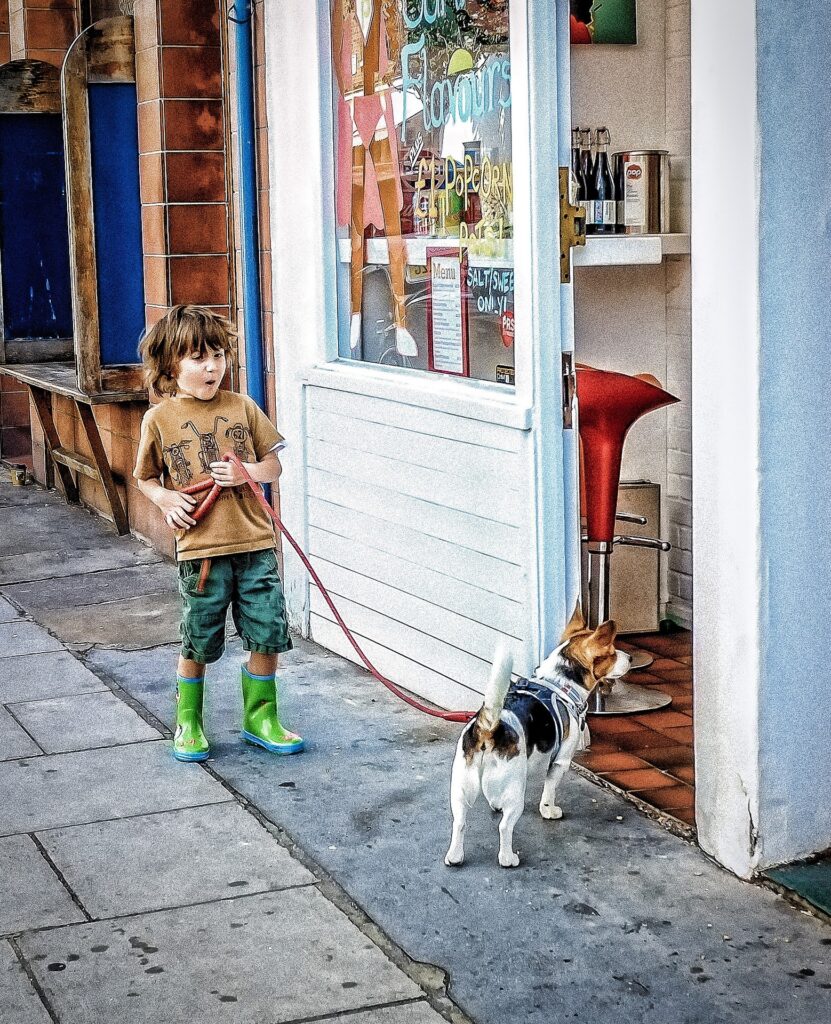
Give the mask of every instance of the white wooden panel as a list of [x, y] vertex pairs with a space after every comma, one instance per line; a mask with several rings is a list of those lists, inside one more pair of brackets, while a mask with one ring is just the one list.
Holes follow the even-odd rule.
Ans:
[[515, 527], [489, 521], [468, 513], [446, 508], [439, 504], [399, 494], [384, 488], [310, 467], [307, 474], [308, 495], [348, 509], [370, 512], [376, 521], [373, 530], [385, 529], [387, 523], [399, 523], [422, 535], [444, 540], [453, 545], [452, 559], [464, 560], [469, 551], [482, 553], [512, 564], [518, 564], [521, 556], [521, 531]]
[[524, 432], [513, 428], [419, 407], [326, 388], [308, 387], [308, 415], [319, 409], [373, 422], [395, 426], [437, 437], [479, 445], [484, 448], [517, 453], [521, 451], [524, 443]]
[[518, 492], [484, 486], [476, 475], [469, 472], [461, 457], [455, 475], [360, 451], [318, 439], [310, 439], [307, 444], [308, 466], [373, 485], [398, 495], [405, 495], [479, 517], [484, 520], [513, 526], [517, 526], [517, 512], [521, 507]]
[[[378, 581], [394, 581], [394, 585], [400, 590], [446, 608], [458, 614], [517, 638], [526, 637], [528, 630], [527, 609], [519, 593], [512, 600], [454, 578], [450, 573], [453, 567], [444, 566], [440, 572], [373, 547], [352, 538], [348, 539], [313, 527], [309, 533], [310, 551], [314, 557], [340, 565]], [[326, 577], [322, 575], [323, 583], [328, 585]]]
[[[476, 688], [470, 689], [447, 677], [403, 656], [369, 639], [357, 638], [367, 656], [379, 672], [403, 688], [407, 689], [446, 710], [476, 711], [481, 705], [481, 696], [484, 690], [487, 673], [476, 681]], [[311, 634], [315, 642], [354, 663], [362, 664], [338, 625], [313, 613], [311, 619]], [[380, 690], [383, 684], [377, 683]]]
[[327, 501], [311, 497], [309, 501], [309, 522], [312, 527], [317, 527], [428, 567], [440, 572], [451, 572], [455, 578], [499, 595], [513, 599], [526, 592], [526, 571], [518, 565], [444, 541], [413, 529], [411, 525], [378, 520], [375, 516], [342, 507]]
[[469, 473], [475, 475], [482, 485], [516, 491], [525, 486], [526, 476], [520, 460], [511, 454], [486, 448], [478, 444], [432, 436], [420, 431], [368, 421], [319, 409], [308, 417], [307, 436], [332, 442], [335, 438], [340, 446], [375, 454], [405, 462], [409, 465], [430, 468], [441, 472], [457, 474], [461, 465]]
[[[339, 613], [356, 636], [374, 640], [412, 660], [477, 690], [484, 685], [490, 670], [490, 659], [479, 658], [455, 646], [448, 644], [378, 611], [341, 597], [337, 604]], [[335, 621], [316, 586], [311, 586], [310, 601], [312, 614]], [[506, 638], [507, 643], [517, 643]]]
[[[341, 604], [347, 601], [356, 603], [366, 609], [383, 609], [383, 614], [428, 636], [465, 651], [484, 660], [490, 660], [499, 643], [505, 643], [517, 657], [522, 654], [523, 640], [505, 636], [503, 631], [489, 627], [399, 589], [395, 586], [377, 581], [346, 568], [317, 559], [315, 567], [339, 612], [343, 615]], [[318, 606], [313, 598], [313, 607]]]

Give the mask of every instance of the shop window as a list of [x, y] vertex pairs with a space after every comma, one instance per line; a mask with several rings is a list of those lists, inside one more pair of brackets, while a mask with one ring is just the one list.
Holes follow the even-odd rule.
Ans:
[[513, 172], [511, 142], [511, 85], [508, 0], [331, 0], [338, 241], [339, 353], [344, 358], [514, 384]]
[[[26, 338], [37, 349], [34, 339], [63, 339], [72, 336], [72, 318], [64, 159], [61, 116], [49, 113], [2, 113], [0, 117], [0, 259], [2, 267], [2, 325], [4, 343]], [[27, 361], [26, 350], [17, 346], [20, 352], [19, 361]], [[39, 358], [33, 351], [29, 359]]]

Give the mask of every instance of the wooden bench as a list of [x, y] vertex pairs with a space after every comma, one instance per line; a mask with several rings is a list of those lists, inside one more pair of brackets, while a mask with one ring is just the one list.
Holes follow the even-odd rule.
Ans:
[[[57, 467], [66, 499], [72, 503], [79, 503], [78, 485], [72, 473], [85, 475], [99, 481], [103, 488], [118, 535], [129, 533], [127, 514], [118, 492], [93, 412], [93, 406], [146, 400], [146, 393], [137, 391], [107, 392], [91, 395], [84, 394], [78, 387], [75, 364], [69, 361], [35, 364], [7, 364], [0, 366], [0, 372], [17, 379], [28, 386], [46, 442], [48, 454]], [[89, 459], [62, 446], [53, 418], [51, 397], [53, 393], [71, 399], [75, 405], [92, 454]]]

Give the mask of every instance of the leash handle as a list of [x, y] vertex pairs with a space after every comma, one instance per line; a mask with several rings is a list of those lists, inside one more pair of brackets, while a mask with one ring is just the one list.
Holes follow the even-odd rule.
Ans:
[[[423, 704], [406, 694], [394, 683], [377, 670], [362, 649], [347, 626], [311, 563], [296, 541], [266, 500], [261, 487], [250, 475], [241, 460], [232, 452], [226, 452], [222, 460], [236, 465], [259, 503], [288, 541], [318, 587], [328, 606], [352, 647], [367, 670], [392, 693], [410, 706], [431, 716], [450, 722], [466, 723], [476, 716], [476, 712], [442, 711]], [[184, 493], [198, 493], [211, 487], [205, 499], [191, 515], [198, 522], [210, 509], [216, 501], [222, 488], [208, 479], [186, 489]]]

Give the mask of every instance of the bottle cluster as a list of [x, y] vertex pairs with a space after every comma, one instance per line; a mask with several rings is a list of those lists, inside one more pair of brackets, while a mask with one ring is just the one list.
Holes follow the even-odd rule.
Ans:
[[576, 181], [577, 201], [584, 209], [586, 214], [586, 234], [614, 234], [623, 229], [619, 224], [619, 203], [622, 199], [622, 189], [613, 175], [609, 160], [610, 132], [606, 127], [599, 127], [594, 131], [590, 128], [574, 127], [572, 131], [572, 171]]

